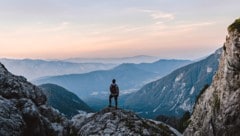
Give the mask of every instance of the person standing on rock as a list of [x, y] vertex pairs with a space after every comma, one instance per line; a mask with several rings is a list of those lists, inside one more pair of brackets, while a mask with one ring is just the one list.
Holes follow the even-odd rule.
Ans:
[[109, 103], [109, 107], [111, 107], [111, 101], [114, 96], [115, 103], [115, 107], [117, 110], [118, 106], [118, 102], [119, 90], [118, 84], [117, 86], [116, 81], [114, 78], [112, 81], [112, 85], [111, 83], [110, 88]]

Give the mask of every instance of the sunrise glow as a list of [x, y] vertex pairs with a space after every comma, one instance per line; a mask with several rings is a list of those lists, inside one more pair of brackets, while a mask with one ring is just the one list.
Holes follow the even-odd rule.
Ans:
[[45, 58], [56, 59], [75, 57], [118, 57], [140, 55], [147, 55], [158, 56], [162, 58], [186, 58], [193, 59], [207, 55], [222, 46], [227, 32], [226, 28], [233, 20], [239, 16], [240, 10], [240, 0], [234, 0], [230, 1], [224, 0], [220, 1], [214, 0], [211, 1], [207, 0], [185, 0], [181, 1], [177, 0], [170, 1], [166, 0], [122, 0], [120, 1], [110, 0], [42, 0], [38, 1], [32, 0], [0, 0], [0, 57], [17, 58]]

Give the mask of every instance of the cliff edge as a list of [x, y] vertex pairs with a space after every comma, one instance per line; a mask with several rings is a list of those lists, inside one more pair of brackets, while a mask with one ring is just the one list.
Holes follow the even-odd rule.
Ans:
[[228, 31], [228, 35], [226, 38], [226, 42], [224, 43], [223, 50], [219, 64], [219, 68], [216, 74], [210, 87], [204, 91], [197, 101], [193, 114], [191, 118], [191, 122], [186, 130], [183, 135], [188, 136], [235, 136], [240, 135], [240, 74], [240, 33], [239, 29], [240, 19], [237, 19], [234, 23], [229, 26]]

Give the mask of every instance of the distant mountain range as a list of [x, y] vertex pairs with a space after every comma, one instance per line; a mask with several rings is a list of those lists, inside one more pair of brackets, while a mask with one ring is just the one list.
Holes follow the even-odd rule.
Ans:
[[56, 84], [62, 86], [67, 89], [72, 91], [76, 94], [82, 98], [96, 96], [98, 97], [107, 95], [109, 92], [109, 86], [113, 78], [117, 79], [117, 82], [120, 88], [122, 94], [131, 92], [140, 88], [145, 84], [149, 82], [157, 79], [168, 74], [177, 68], [192, 63], [188, 60], [161, 60], [153, 63], [129, 64], [123, 64], [114, 68], [110, 70], [106, 70], [96, 71], [88, 73], [82, 74], [74, 74], [58, 76], [44, 77], [34, 81], [33, 82], [37, 84], [51, 83]]
[[71, 92], [57, 85], [51, 84], [44, 84], [39, 86], [43, 91], [43, 92], [47, 97], [47, 104], [57, 109], [62, 113], [64, 114], [69, 118], [73, 117], [74, 115], [78, 114], [82, 111], [89, 112], [93, 112], [93, 110], [77, 96]]
[[195, 103], [196, 99], [200, 92], [206, 84], [211, 84], [213, 76], [217, 70], [220, 56], [221, 52], [221, 48], [215, 52], [215, 53], [204, 59], [198, 62], [193, 63], [178, 69], [174, 71], [170, 74], [156, 81], [150, 83], [146, 85], [137, 92], [132, 94], [126, 99], [124, 104], [126, 108], [132, 109], [138, 113], [143, 116], [152, 118], [158, 115], [178, 116], [179, 117], [183, 115], [187, 111], [191, 112]]
[[151, 63], [156, 61], [160, 59], [159, 57], [149, 56], [144, 55], [141, 55], [137, 56], [130, 57], [114, 58], [72, 58], [66, 59], [63, 61], [78, 63], [102, 63], [109, 64], [107, 63], [114, 64], [131, 63], [139, 64], [140, 63]]
[[66, 74], [81, 73], [85, 73], [97, 70], [105, 70], [110, 69], [116, 66], [116, 64], [112, 64], [92, 63], [75, 63], [63, 61], [53, 61], [39, 60], [25, 59], [19, 60], [21, 59], [0, 59], [0, 62], [4, 64], [9, 70], [11, 72], [17, 75], [21, 75], [25, 76], [28, 80], [32, 80], [40, 77], [47, 76], [62, 75]]

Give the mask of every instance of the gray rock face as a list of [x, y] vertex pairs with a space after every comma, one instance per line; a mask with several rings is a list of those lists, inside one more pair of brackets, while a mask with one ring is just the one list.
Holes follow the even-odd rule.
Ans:
[[74, 130], [73, 128], [73, 134], [81, 136], [96, 135], [103, 135], [126, 136], [130, 136], [153, 135], [164, 136], [177, 135], [172, 132], [169, 127], [163, 124], [158, 124], [152, 121], [143, 119], [139, 117], [135, 114], [131, 112], [122, 110], [120, 109], [116, 110], [113, 108], [106, 108], [99, 112], [91, 115], [90, 116], [86, 116], [76, 115], [76, 116], [72, 118]]
[[230, 31], [223, 48], [224, 50], [222, 54], [218, 70], [211, 85], [199, 98], [194, 110], [193, 114], [191, 118], [191, 122], [187, 129], [185, 130], [184, 135], [189, 136], [223, 136], [239, 136], [240, 134], [240, 73], [240, 33], [236, 31]]
[[[23, 134], [23, 130], [25, 125], [25, 123], [20, 113], [14, 105], [14, 103], [9, 100], [6, 99], [0, 96], [0, 135], [7, 136], [19, 136]], [[12, 131], [9, 131], [10, 130]]]
[[0, 63], [0, 135], [3, 136], [46, 136], [57, 136], [66, 135], [68, 132], [69, 121], [64, 117], [57, 111], [52, 108], [45, 105], [46, 101], [46, 97], [40, 89], [34, 85], [26, 81], [24, 77], [19, 76], [15, 76], [8, 72], [6, 68]]
[[16, 76], [7, 71], [7, 69], [3, 66], [5, 65], [0, 64], [0, 95], [4, 97], [9, 99], [14, 98], [27, 98], [32, 100], [36, 105], [40, 105], [45, 104], [46, 100], [46, 97], [40, 89], [34, 85], [28, 82], [27, 81], [24, 77], [20, 76]]

